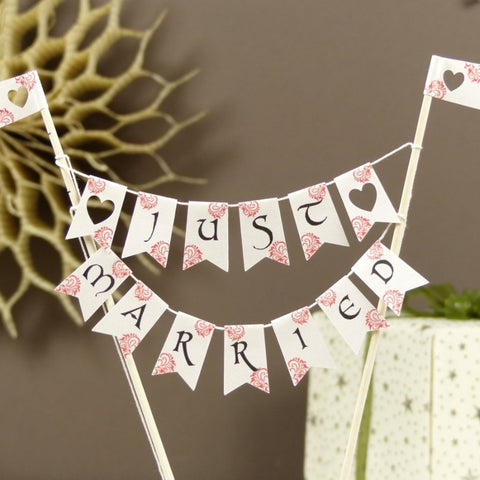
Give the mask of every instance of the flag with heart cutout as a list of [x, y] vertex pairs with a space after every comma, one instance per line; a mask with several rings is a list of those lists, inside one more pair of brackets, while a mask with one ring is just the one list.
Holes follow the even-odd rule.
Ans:
[[447, 58], [434, 55], [431, 59], [429, 70], [427, 76], [424, 94], [439, 99], [473, 108], [480, 109], [480, 64], [471, 62]]
[[399, 222], [398, 215], [389, 198], [379, 178], [373, 168], [372, 164], [368, 163], [343, 174], [335, 178], [336, 185], [358, 240], [362, 241], [376, 222], [395, 223]]
[[[66, 236], [66, 240], [91, 235], [103, 249], [107, 249], [111, 247], [115, 231], [121, 211], [127, 188], [127, 187], [116, 183], [93, 176], [89, 176], [88, 180], [79, 203], [76, 208], [71, 224]], [[98, 214], [101, 218], [96, 218]]]
[[0, 82], [0, 128], [38, 112], [43, 109], [48, 109], [48, 105], [37, 71], [34, 70], [12, 78], [4, 80]]

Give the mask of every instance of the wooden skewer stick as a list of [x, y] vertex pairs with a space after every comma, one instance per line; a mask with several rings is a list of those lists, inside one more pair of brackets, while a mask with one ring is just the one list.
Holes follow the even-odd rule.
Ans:
[[[403, 221], [395, 226], [391, 246], [391, 251], [399, 256], [404, 236], [408, 212], [413, 191], [413, 187], [422, 145], [425, 132], [432, 99], [432, 96], [424, 95], [417, 124], [414, 141], [410, 157], [398, 213]], [[347, 480], [349, 479], [365, 404], [371, 380], [380, 338], [380, 331], [371, 332], [371, 338], [367, 354], [352, 421], [341, 473], [340, 480]], [[381, 315], [385, 315], [386, 310], [386, 306], [384, 302], [380, 301], [378, 308]]]
[[[124, 356], [122, 352], [117, 337], [112, 337], [123, 368], [128, 381], [140, 417], [153, 453], [162, 480], [175, 480], [154, 419], [152, 411], [132, 355]], [[48, 109], [43, 109], [41, 112], [44, 123], [58, 163], [67, 166], [71, 168], [70, 162], [68, 158], [64, 153], [52, 118]], [[72, 205], [73, 207], [77, 206], [80, 200], [80, 192], [75, 178], [71, 171], [65, 168], [60, 168], [61, 173]], [[88, 236], [80, 239], [84, 253], [87, 258], [91, 256], [97, 249], [92, 237]], [[111, 296], [105, 303], [105, 307], [107, 311], [113, 307], [114, 303]]]

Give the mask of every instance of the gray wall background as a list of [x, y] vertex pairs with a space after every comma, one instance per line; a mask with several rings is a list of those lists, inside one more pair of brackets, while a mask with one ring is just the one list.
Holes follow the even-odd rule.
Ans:
[[[165, 154], [177, 172], [209, 178], [208, 186], [168, 185], [158, 193], [185, 200], [210, 200], [234, 202], [283, 195], [337, 175], [380, 156], [413, 138], [428, 65], [432, 54], [480, 62], [479, 37], [480, 5], [466, 6], [461, 1], [409, 0], [398, 2], [381, 0], [305, 1], [138, 0], [125, 2], [125, 19], [130, 25], [145, 26], [166, 7], [170, 13], [154, 40], [148, 56], [148, 67], [172, 78], [197, 66], [202, 73], [171, 102], [171, 109], [183, 116], [207, 108], [210, 115], [170, 144]], [[111, 340], [89, 331], [94, 322], [79, 330], [49, 297], [33, 292], [17, 311], [21, 337], [15, 343], [0, 331], [0, 427], [0, 474], [4, 479], [154, 479], [159, 477]], [[271, 389], [270, 396], [246, 386], [223, 398], [222, 337], [216, 333], [195, 393], [177, 376], [149, 377], [169, 327], [169, 317], [154, 328], [134, 355], [177, 480], [301, 479], [307, 380], [293, 388], [271, 330], [266, 330]], [[437, 100], [432, 106], [402, 256], [433, 283], [451, 282], [459, 288], [478, 288], [478, 237], [480, 112]], [[182, 239], [175, 240], [168, 269], [162, 275], [143, 277], [174, 309], [185, 311], [220, 325], [234, 323], [263, 323], [311, 302], [341, 276], [384, 228], [378, 225], [361, 245], [349, 233], [352, 249], [327, 245], [307, 263], [303, 257], [287, 204], [282, 205], [292, 264], [290, 268], [266, 261], [244, 273], [236, 218], [232, 213], [230, 274], [204, 263], [183, 273], [181, 267]], [[377, 170], [394, 204], [398, 205], [408, 155], [406, 151], [379, 165]]]

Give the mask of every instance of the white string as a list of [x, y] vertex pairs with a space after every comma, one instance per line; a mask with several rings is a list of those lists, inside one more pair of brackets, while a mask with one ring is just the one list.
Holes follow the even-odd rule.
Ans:
[[[59, 167], [67, 170], [71, 173], [83, 178], [87, 179], [91, 176], [72, 168], [70, 162], [70, 158], [67, 154], [55, 155], [55, 164]], [[411, 142], [407, 142], [370, 163], [372, 165], [377, 164], [391, 157], [397, 153], [405, 148], [409, 147], [412, 149], [420, 149], [424, 148], [420, 145], [416, 145]], [[238, 208], [240, 204], [238, 203], [228, 203], [228, 208]], [[131, 194], [138, 196], [138, 192], [134, 190], [126, 188], [126, 191]], [[288, 200], [289, 196], [278, 197], [278, 202]], [[177, 205], [188, 206], [189, 202], [177, 201]], [[334, 184], [334, 179], [330, 181], [325, 183], [326, 186]], [[63, 158], [66, 160], [66, 164], [61, 163], [57, 160]]]

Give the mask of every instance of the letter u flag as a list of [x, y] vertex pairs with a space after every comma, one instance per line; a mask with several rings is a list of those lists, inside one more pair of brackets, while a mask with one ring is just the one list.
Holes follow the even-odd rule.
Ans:
[[429, 282], [378, 240], [370, 248], [352, 267], [352, 271], [367, 285], [372, 289], [379, 298], [383, 300], [386, 304], [396, 315], [400, 315], [406, 290], [407, 291], [424, 285]]
[[191, 389], [195, 390], [213, 334], [215, 326], [212, 324], [189, 315], [185, 313], [179, 312], [176, 317], [169, 332], [155, 366], [152, 375], [157, 375], [171, 373], [175, 372], [179, 374]]
[[272, 326], [278, 341], [293, 383], [295, 387], [306, 374], [310, 367], [316, 366], [326, 368], [334, 368], [334, 362], [329, 352], [326, 344], [317, 328], [314, 326], [312, 317], [308, 308], [305, 307], [296, 311], [281, 317], [272, 321]]
[[84, 321], [87, 321], [91, 316], [113, 293], [131, 274], [131, 270], [110, 250], [100, 249], [81, 265], [58, 285], [55, 290], [61, 293], [75, 297], [79, 300], [79, 302]]
[[319, 306], [323, 311], [355, 354], [358, 354], [368, 331], [388, 327], [387, 323], [377, 310], [346, 275], [321, 295], [316, 301]]
[[269, 384], [265, 344], [264, 325], [226, 325], [224, 333], [224, 396], [242, 385], [247, 383], [269, 394]]
[[138, 280], [135, 285], [125, 294], [92, 330], [95, 332], [112, 335], [118, 338], [121, 349], [125, 357], [133, 352], [168, 307], [168, 305], [142, 282]]
[[209, 261], [225, 271], [229, 270], [228, 241], [228, 204], [216, 202], [189, 202], [188, 207], [183, 264], [183, 269], [185, 270], [205, 260]]
[[26, 73], [0, 82], [0, 128], [38, 112], [43, 109], [47, 109], [48, 105], [45, 96], [37, 71], [31, 71]]
[[239, 212], [244, 262], [244, 270], [248, 270], [262, 259], [267, 258], [284, 264], [289, 266], [289, 259], [278, 200], [277, 198], [258, 200], [239, 203]]

